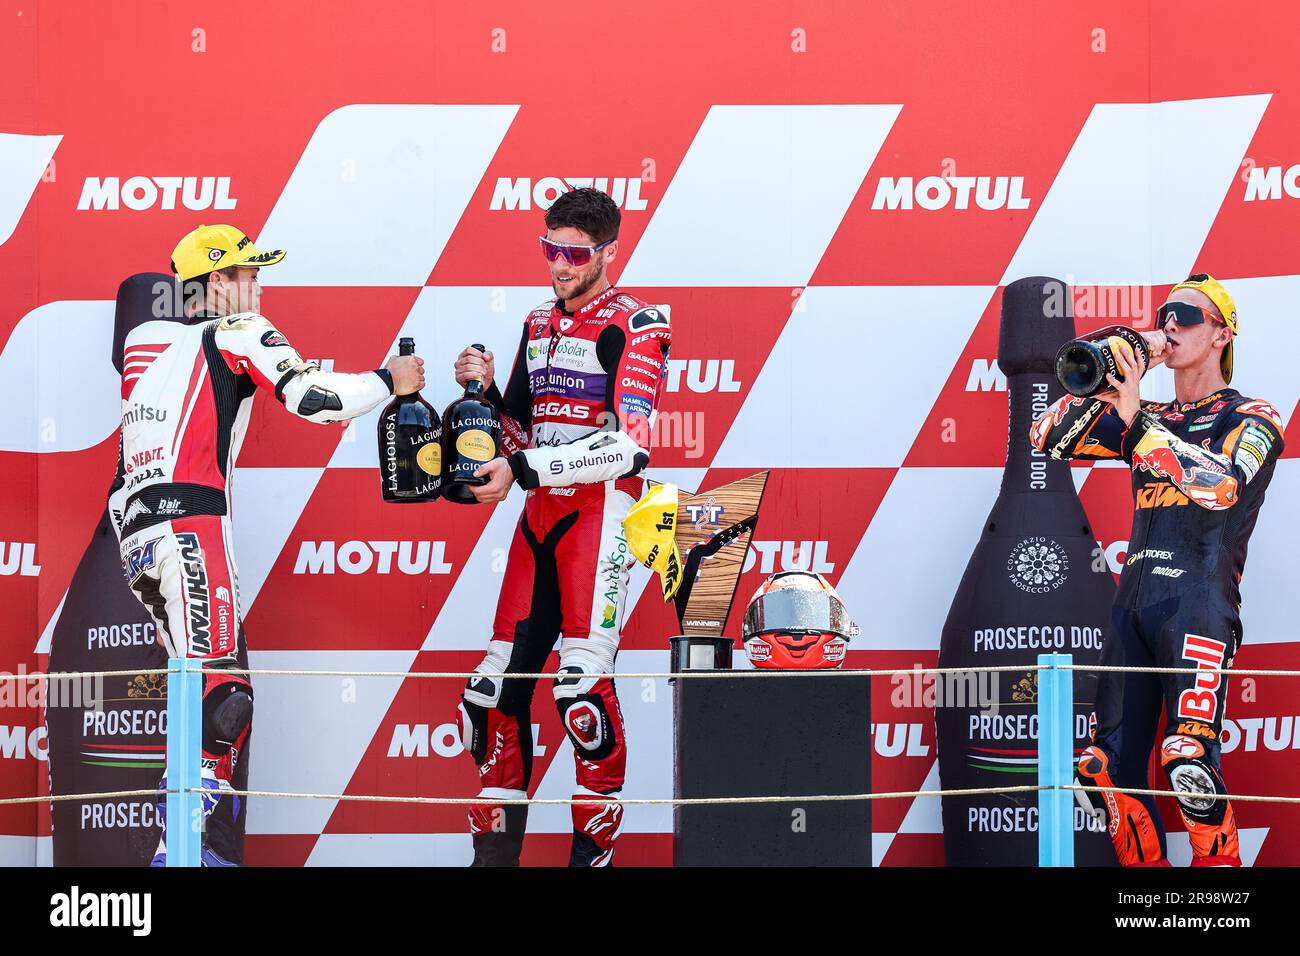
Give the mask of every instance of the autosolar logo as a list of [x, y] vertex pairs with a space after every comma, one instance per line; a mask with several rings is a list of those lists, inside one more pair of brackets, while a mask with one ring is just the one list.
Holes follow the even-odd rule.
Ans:
[[1012, 550], [1007, 562], [1008, 579], [1019, 588], [1029, 593], [1040, 594], [1051, 592], [1060, 586], [1068, 578], [1069, 564], [1065, 551], [1053, 540], [1043, 537], [1031, 537], [1021, 541]]

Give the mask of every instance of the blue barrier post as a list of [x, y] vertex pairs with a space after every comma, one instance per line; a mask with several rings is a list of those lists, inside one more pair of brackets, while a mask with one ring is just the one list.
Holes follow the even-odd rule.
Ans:
[[168, 662], [166, 761], [167, 785], [170, 792], [166, 796], [167, 867], [200, 867], [202, 830], [200, 785], [203, 661], [195, 658], [171, 658]]
[[1073, 662], [1070, 654], [1043, 654], [1038, 656], [1038, 781], [1040, 786], [1061, 789], [1045, 789], [1038, 792], [1039, 819], [1038, 824], [1039, 867], [1072, 867], [1074, 863], [1073, 814], [1073, 792], [1064, 788], [1071, 784], [1073, 765], [1073, 671], [1059, 669]]

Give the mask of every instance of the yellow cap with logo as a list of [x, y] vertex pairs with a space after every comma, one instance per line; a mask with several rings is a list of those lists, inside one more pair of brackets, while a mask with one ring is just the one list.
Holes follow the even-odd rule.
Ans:
[[[1211, 299], [1235, 339], [1238, 329], [1238, 317], [1234, 300], [1225, 287], [1208, 274], [1201, 273], [1191, 275], [1186, 279], [1171, 288], [1170, 295], [1181, 289], [1190, 288], [1201, 292]], [[1221, 358], [1221, 368], [1225, 382], [1231, 382], [1233, 369], [1233, 344], [1231, 340], [1223, 351]]]
[[669, 483], [654, 483], [632, 507], [622, 522], [630, 551], [643, 565], [659, 573], [665, 602], [677, 592], [681, 582], [681, 560], [674, 538], [678, 503], [678, 487]]
[[259, 251], [244, 232], [230, 225], [202, 225], [183, 237], [172, 252], [172, 269], [183, 283], [215, 271], [236, 266], [258, 267], [275, 264], [284, 258], [286, 250]]

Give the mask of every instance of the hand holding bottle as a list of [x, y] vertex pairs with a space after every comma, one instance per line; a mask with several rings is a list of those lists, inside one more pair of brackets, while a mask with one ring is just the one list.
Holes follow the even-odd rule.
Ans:
[[1168, 356], [1168, 339], [1164, 332], [1156, 330], [1148, 332], [1139, 333], [1147, 343], [1150, 354], [1147, 369], [1162, 364]]
[[1098, 393], [1095, 397], [1115, 406], [1117, 412], [1127, 425], [1131, 425], [1140, 410], [1140, 380], [1146, 369], [1146, 363], [1143, 356], [1130, 347], [1127, 342], [1120, 341], [1114, 351], [1114, 358], [1122, 378], [1109, 373], [1105, 376], [1112, 389]]
[[385, 364], [384, 368], [390, 372], [393, 378], [394, 394], [399, 396], [413, 393], [419, 391], [425, 386], [424, 363], [422, 359], [412, 354], [408, 355], [391, 356]]
[[479, 503], [491, 503], [500, 501], [505, 499], [514, 481], [513, 474], [506, 458], [498, 457], [480, 466], [474, 473], [475, 477], [488, 476], [488, 484], [470, 487], [469, 489]]
[[471, 380], [481, 381], [483, 393], [489, 389], [494, 379], [494, 362], [493, 353], [472, 346], [463, 350], [457, 358], [454, 367], [457, 385], [464, 387]]
[[414, 338], [404, 337], [399, 340], [399, 356], [390, 358], [386, 366], [393, 377], [395, 395], [380, 416], [377, 426], [382, 499], [390, 503], [414, 503], [435, 501], [440, 495], [442, 480], [442, 424], [437, 412], [418, 392], [424, 384], [423, 361], [416, 356]]
[[[497, 409], [483, 397], [487, 384], [479, 370], [490, 372], [490, 355], [481, 344], [475, 344], [461, 353], [457, 363], [457, 378], [464, 376], [465, 394], [449, 405], [443, 416], [444, 429], [442, 435], [445, 484], [441, 487], [444, 499], [455, 503], [468, 504], [501, 500], [508, 489], [509, 468], [504, 458], [500, 458], [501, 423]], [[476, 491], [484, 486], [491, 489], [481, 496]]]

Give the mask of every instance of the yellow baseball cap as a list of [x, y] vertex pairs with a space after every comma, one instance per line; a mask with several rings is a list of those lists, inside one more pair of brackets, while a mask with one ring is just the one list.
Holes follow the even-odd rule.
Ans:
[[260, 267], [277, 263], [285, 257], [285, 250], [259, 251], [244, 232], [230, 225], [202, 225], [183, 237], [172, 252], [172, 269], [183, 283], [217, 270], [237, 266]]
[[631, 508], [623, 521], [629, 549], [643, 565], [657, 572], [661, 580], [664, 601], [668, 601], [677, 591], [681, 583], [681, 560], [674, 536], [678, 503], [678, 487], [669, 483], [653, 483], [647, 492]]
[[[1182, 288], [1190, 288], [1201, 292], [1211, 299], [1235, 339], [1238, 329], [1238, 316], [1233, 298], [1222, 284], [1207, 274], [1192, 274], [1186, 279], [1171, 288], [1170, 295]], [[1223, 351], [1221, 358], [1221, 368], [1225, 382], [1231, 382], [1233, 369], [1233, 344], [1231, 340]]]

